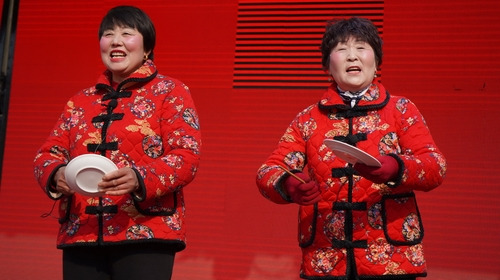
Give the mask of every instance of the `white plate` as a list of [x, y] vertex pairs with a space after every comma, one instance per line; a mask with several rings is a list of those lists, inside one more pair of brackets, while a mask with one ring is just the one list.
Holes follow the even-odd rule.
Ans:
[[354, 164], [358, 162], [363, 163], [369, 166], [381, 167], [381, 163], [375, 158], [369, 154], [353, 146], [343, 142], [335, 140], [329, 139], [325, 139], [323, 143], [334, 152], [336, 156], [349, 163]]
[[99, 196], [103, 194], [98, 191], [98, 187], [97, 185], [105, 174], [118, 169], [116, 165], [109, 159], [103, 156], [95, 154], [86, 154], [75, 157], [68, 163], [65, 169], [65, 176], [68, 186], [76, 192], [88, 196]]

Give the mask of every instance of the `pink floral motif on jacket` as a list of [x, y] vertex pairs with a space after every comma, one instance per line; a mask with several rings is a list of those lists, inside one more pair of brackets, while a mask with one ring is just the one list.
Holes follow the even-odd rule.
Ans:
[[[408, 98], [390, 95], [379, 82], [375, 81], [357, 105], [352, 108], [344, 103], [337, 92], [335, 83], [327, 90], [319, 102], [308, 107], [299, 113], [286, 130], [279, 142], [278, 146], [257, 172], [257, 185], [262, 195], [273, 202], [283, 204], [292, 202], [281, 186], [282, 181], [289, 176], [279, 165], [288, 167], [292, 171], [305, 172], [320, 185], [322, 200], [314, 205], [299, 207], [299, 225], [298, 240], [303, 255], [300, 273], [303, 279], [343, 279], [347, 276], [372, 277], [379, 279], [397, 279], [404, 276], [421, 277], [427, 275], [422, 243], [424, 231], [414, 191], [430, 191], [441, 184], [446, 172], [446, 160], [436, 145], [422, 116], [415, 105]], [[355, 146], [373, 156], [390, 155], [399, 162], [400, 169], [396, 181], [384, 184], [376, 184], [358, 175], [351, 165], [339, 158], [322, 142], [326, 139], [335, 139]]]
[[[180, 251], [185, 248], [184, 201], [183, 188], [194, 179], [199, 164], [201, 143], [198, 116], [188, 87], [178, 80], [158, 73], [152, 61], [148, 60], [135, 72], [115, 88], [110, 85], [110, 72], [106, 71], [100, 76], [96, 85], [79, 92], [69, 100], [48, 138], [38, 151], [34, 161], [35, 177], [44, 191], [53, 199], [59, 200], [59, 220], [61, 225], [57, 243], [59, 248], [97, 243], [104, 245], [112, 243], [135, 242], [155, 242], [170, 245]], [[52, 192], [51, 181], [54, 172], [78, 155], [89, 153], [99, 154], [112, 160], [119, 168], [132, 167], [138, 176], [143, 196], [128, 195], [118, 196], [88, 197], [77, 194], [68, 197]]]

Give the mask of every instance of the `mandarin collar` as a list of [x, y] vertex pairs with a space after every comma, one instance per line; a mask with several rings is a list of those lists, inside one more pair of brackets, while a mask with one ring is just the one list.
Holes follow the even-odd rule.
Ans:
[[385, 89], [382, 84], [374, 80], [372, 84], [364, 94], [360, 101], [352, 109], [350, 105], [345, 104], [338, 91], [337, 84], [334, 82], [330, 85], [318, 103], [319, 109], [328, 110], [334, 109], [339, 110], [368, 110], [380, 108], [386, 105], [390, 97], [389, 93]]
[[[117, 87], [117, 91], [125, 87], [125, 85], [130, 86], [129, 83], [137, 83], [146, 82], [151, 80], [158, 74], [157, 69], [154, 63], [149, 59], [144, 62], [142, 66], [135, 71], [128, 77], [120, 83], [119, 83]], [[111, 78], [112, 76], [110, 71], [106, 69], [98, 78], [96, 87], [111, 87]]]

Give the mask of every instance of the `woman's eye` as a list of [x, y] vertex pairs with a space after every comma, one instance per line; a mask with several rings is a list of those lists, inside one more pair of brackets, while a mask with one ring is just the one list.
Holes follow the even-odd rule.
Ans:
[[124, 35], [133, 35], [134, 33], [134, 31], [132, 30], [123, 30], [122, 33]]

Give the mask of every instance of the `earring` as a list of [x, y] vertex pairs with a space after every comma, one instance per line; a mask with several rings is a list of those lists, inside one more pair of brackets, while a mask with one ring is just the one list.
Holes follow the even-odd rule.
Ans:
[[143, 60], [146, 61], [148, 58], [148, 54], [146, 53], [145, 52]]

